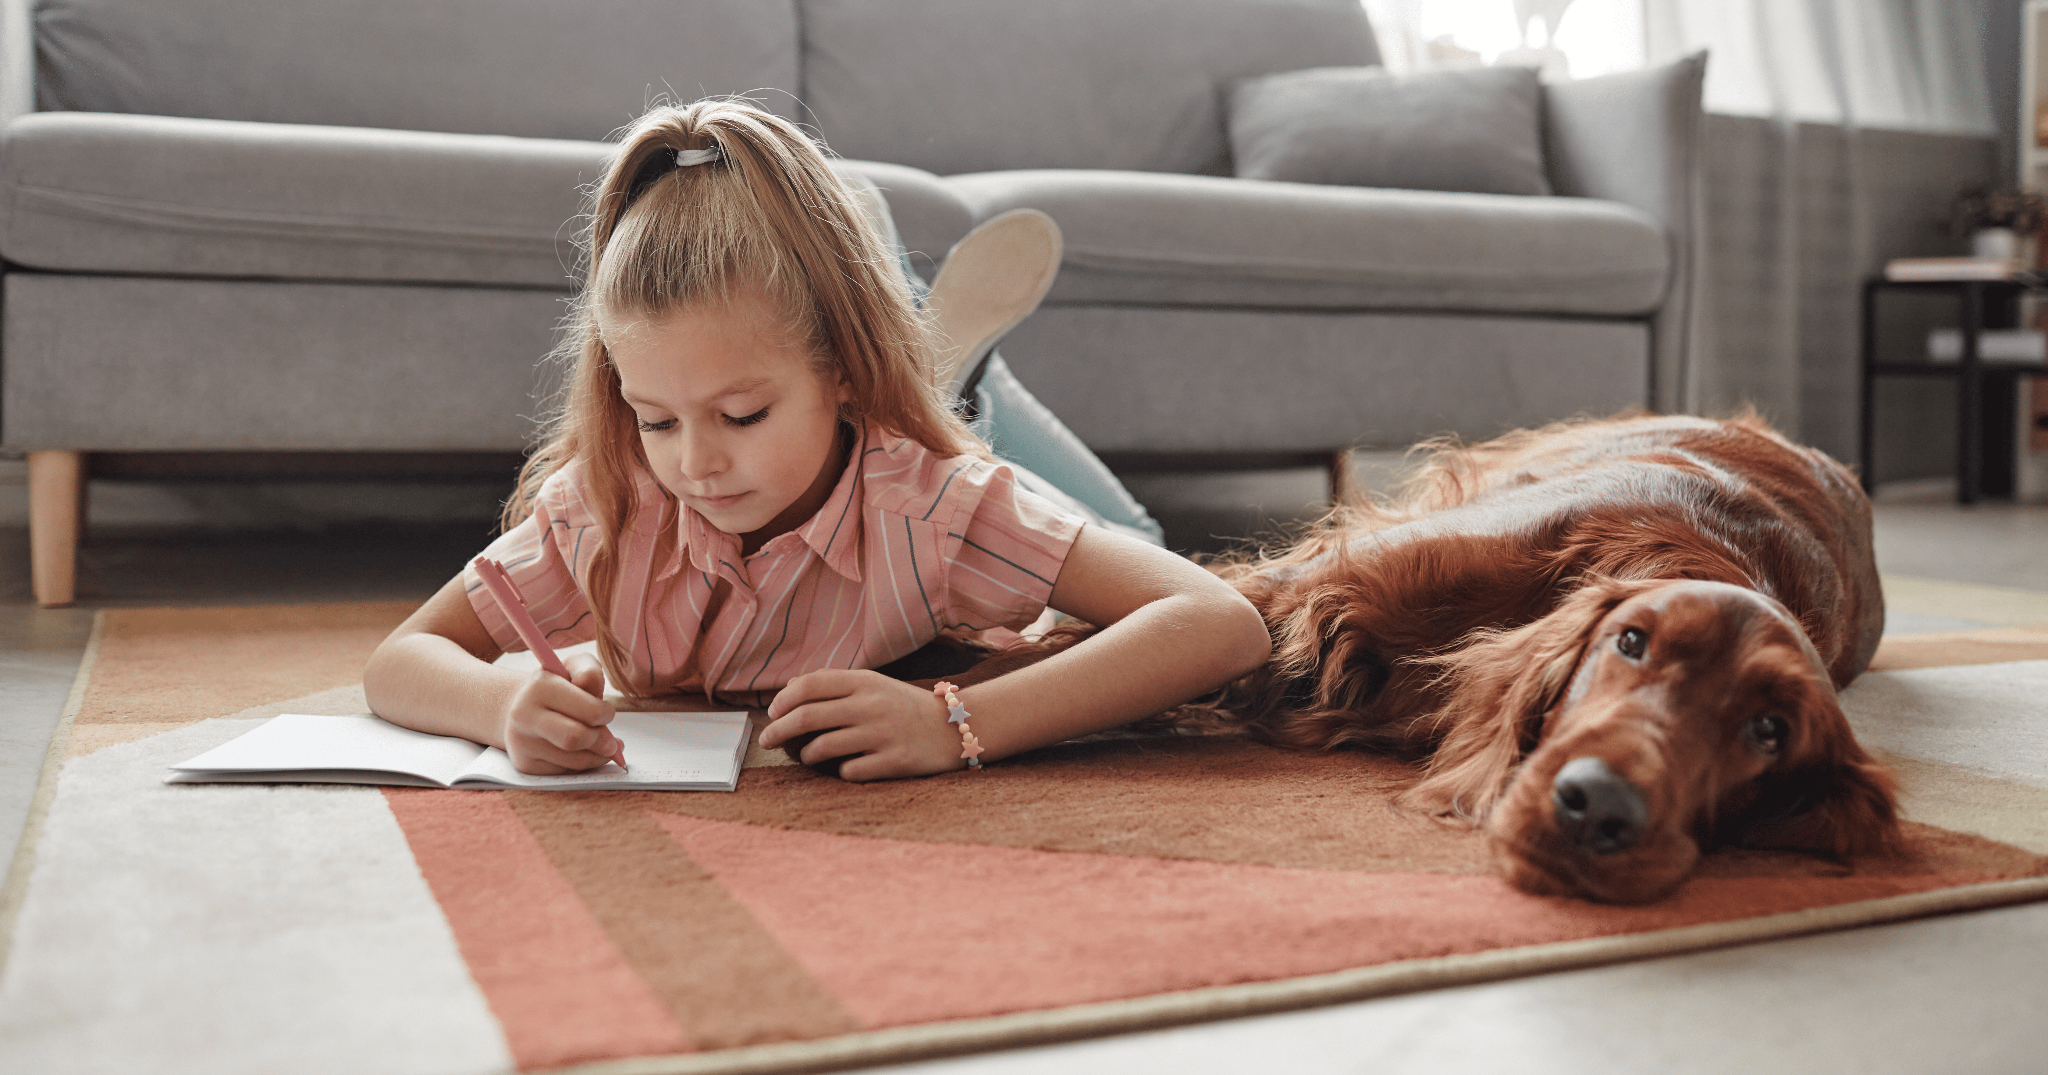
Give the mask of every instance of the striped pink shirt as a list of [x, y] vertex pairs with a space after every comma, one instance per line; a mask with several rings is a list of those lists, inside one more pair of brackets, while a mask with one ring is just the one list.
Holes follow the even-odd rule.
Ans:
[[[1010, 468], [969, 457], [939, 458], [920, 444], [868, 427], [827, 502], [810, 520], [742, 559], [738, 537], [721, 532], [679, 504], [647, 474], [639, 485], [639, 507], [628, 523], [610, 620], [629, 655], [630, 681], [612, 687], [636, 695], [703, 691], [728, 697], [778, 689], [800, 673], [828, 668], [874, 668], [909, 654], [948, 628], [1022, 628], [1040, 614], [1082, 522], [1016, 485]], [[590, 563], [601, 533], [571, 464], [544, 483], [533, 515], [494, 541], [485, 554], [503, 562], [549, 640], [562, 647], [596, 637], [587, 596]], [[471, 603], [496, 642], [506, 651], [525, 648], [471, 565], [462, 574]], [[656, 537], [664, 527], [681, 525], [675, 555], [655, 563]]]

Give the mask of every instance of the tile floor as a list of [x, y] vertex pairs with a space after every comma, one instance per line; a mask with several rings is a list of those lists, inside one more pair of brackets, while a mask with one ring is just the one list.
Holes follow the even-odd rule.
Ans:
[[[891, 1068], [934, 1075], [1127, 1072], [1537, 1071], [1589, 1075], [1642, 1072], [2039, 1072], [2048, 1069], [2048, 906], [2036, 905], [1289, 1013]], [[203, 530], [161, 511], [162, 490], [95, 487], [93, 510], [101, 525], [81, 554], [81, 607], [43, 611], [31, 603], [19, 491], [0, 474], [0, 845], [11, 852], [25, 818], [48, 739], [71, 685], [95, 607], [423, 598], [479, 546], [488, 531], [481, 521], [298, 524], [298, 529]], [[1924, 496], [1878, 506], [1878, 551], [1884, 571], [2048, 592], [2048, 506], [1981, 505], [1967, 510]], [[1150, 474], [1131, 483], [1181, 548], [1215, 548], [1218, 535], [1256, 532], [1313, 511], [1322, 487], [1317, 472], [1263, 472], [1202, 479]], [[1973, 626], [1964, 616], [1894, 616], [1889, 629], [1907, 633]]]

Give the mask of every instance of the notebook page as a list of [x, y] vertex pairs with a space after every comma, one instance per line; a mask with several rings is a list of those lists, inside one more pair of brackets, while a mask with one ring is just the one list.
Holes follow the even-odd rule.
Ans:
[[182, 772], [282, 772], [312, 770], [359, 770], [408, 774], [446, 785], [459, 777], [484, 748], [461, 738], [433, 735], [403, 728], [370, 715], [334, 716], [287, 714], [272, 718], [249, 732], [172, 768]]
[[746, 712], [625, 712], [616, 714], [608, 728], [623, 742], [629, 770], [610, 764], [588, 772], [544, 777], [518, 772], [505, 752], [492, 748], [481, 753], [460, 779], [523, 787], [603, 787], [616, 788], [657, 786], [729, 789], [734, 785], [750, 730]]

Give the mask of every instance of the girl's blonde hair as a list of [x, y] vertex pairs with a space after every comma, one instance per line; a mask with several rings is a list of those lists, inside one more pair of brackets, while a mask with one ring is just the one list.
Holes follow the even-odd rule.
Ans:
[[[852, 391], [841, 415], [852, 423], [871, 422], [941, 455], [987, 455], [933, 381], [931, 331], [913, 301], [898, 258], [846, 183], [831, 170], [821, 149], [793, 124], [741, 99], [710, 99], [686, 106], [659, 105], [623, 132], [623, 144], [593, 191], [584, 243], [585, 277], [557, 355], [572, 371], [538, 449], [528, 459], [500, 520], [507, 530], [530, 516], [543, 481], [573, 461], [583, 465], [583, 497], [596, 516], [602, 540], [591, 561], [588, 589], [602, 657], [613, 683], [630, 692], [624, 653], [608, 619], [617, 584], [620, 537], [636, 509], [636, 477], [647, 470], [633, 412], [620, 397], [620, 383], [599, 331], [599, 315], [657, 320], [699, 303], [723, 304], [754, 289], [766, 294], [824, 376], [842, 376]], [[712, 162], [678, 167], [677, 152], [716, 149]], [[656, 563], [673, 554], [676, 532], [670, 527], [657, 538]]]

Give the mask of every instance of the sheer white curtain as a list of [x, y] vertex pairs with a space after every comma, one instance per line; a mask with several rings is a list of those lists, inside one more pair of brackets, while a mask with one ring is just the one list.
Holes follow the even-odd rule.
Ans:
[[1995, 130], [1984, 69], [1984, 5], [1978, 0], [1643, 0], [1647, 55], [1652, 63], [1705, 47], [1713, 52], [1705, 87], [1708, 111], [1864, 127], [1988, 134]]
[[1709, 124], [1709, 262], [1707, 316], [1700, 318], [1691, 399], [1694, 408], [1713, 412], [1752, 402], [1781, 425], [1846, 459], [1854, 449], [1859, 283], [1891, 256], [1946, 252], [1935, 224], [1959, 186], [1990, 179], [1987, 156], [1972, 142], [1997, 133], [1984, 65], [1988, 7], [1980, 0], [1645, 0], [1646, 58], [1653, 63], [1703, 47], [1711, 50], [1705, 95], [1711, 114], [1754, 118], [1748, 125], [1721, 119]]
[[1718, 413], [1751, 402], [1782, 426], [1848, 459], [1854, 448], [1857, 283], [1892, 255], [1945, 252], [1931, 225], [1961, 182], [1992, 180], [1983, 152], [1997, 128], [1984, 68], [1988, 34], [2018, 32], [1989, 22], [1998, 0], [1364, 0], [1391, 67], [1413, 69], [1486, 63], [1535, 63], [1549, 80], [1586, 77], [1674, 59], [1707, 48], [1707, 288], [1683, 403], [1690, 410]]
[[1585, 78], [1673, 59], [1704, 47], [1713, 53], [1705, 93], [1708, 112], [1903, 129], [1987, 133], [1994, 128], [1983, 68], [1983, 0], [1362, 0], [1379, 35], [1388, 66], [1398, 69], [1505, 63], [1540, 65], [1551, 78]]

